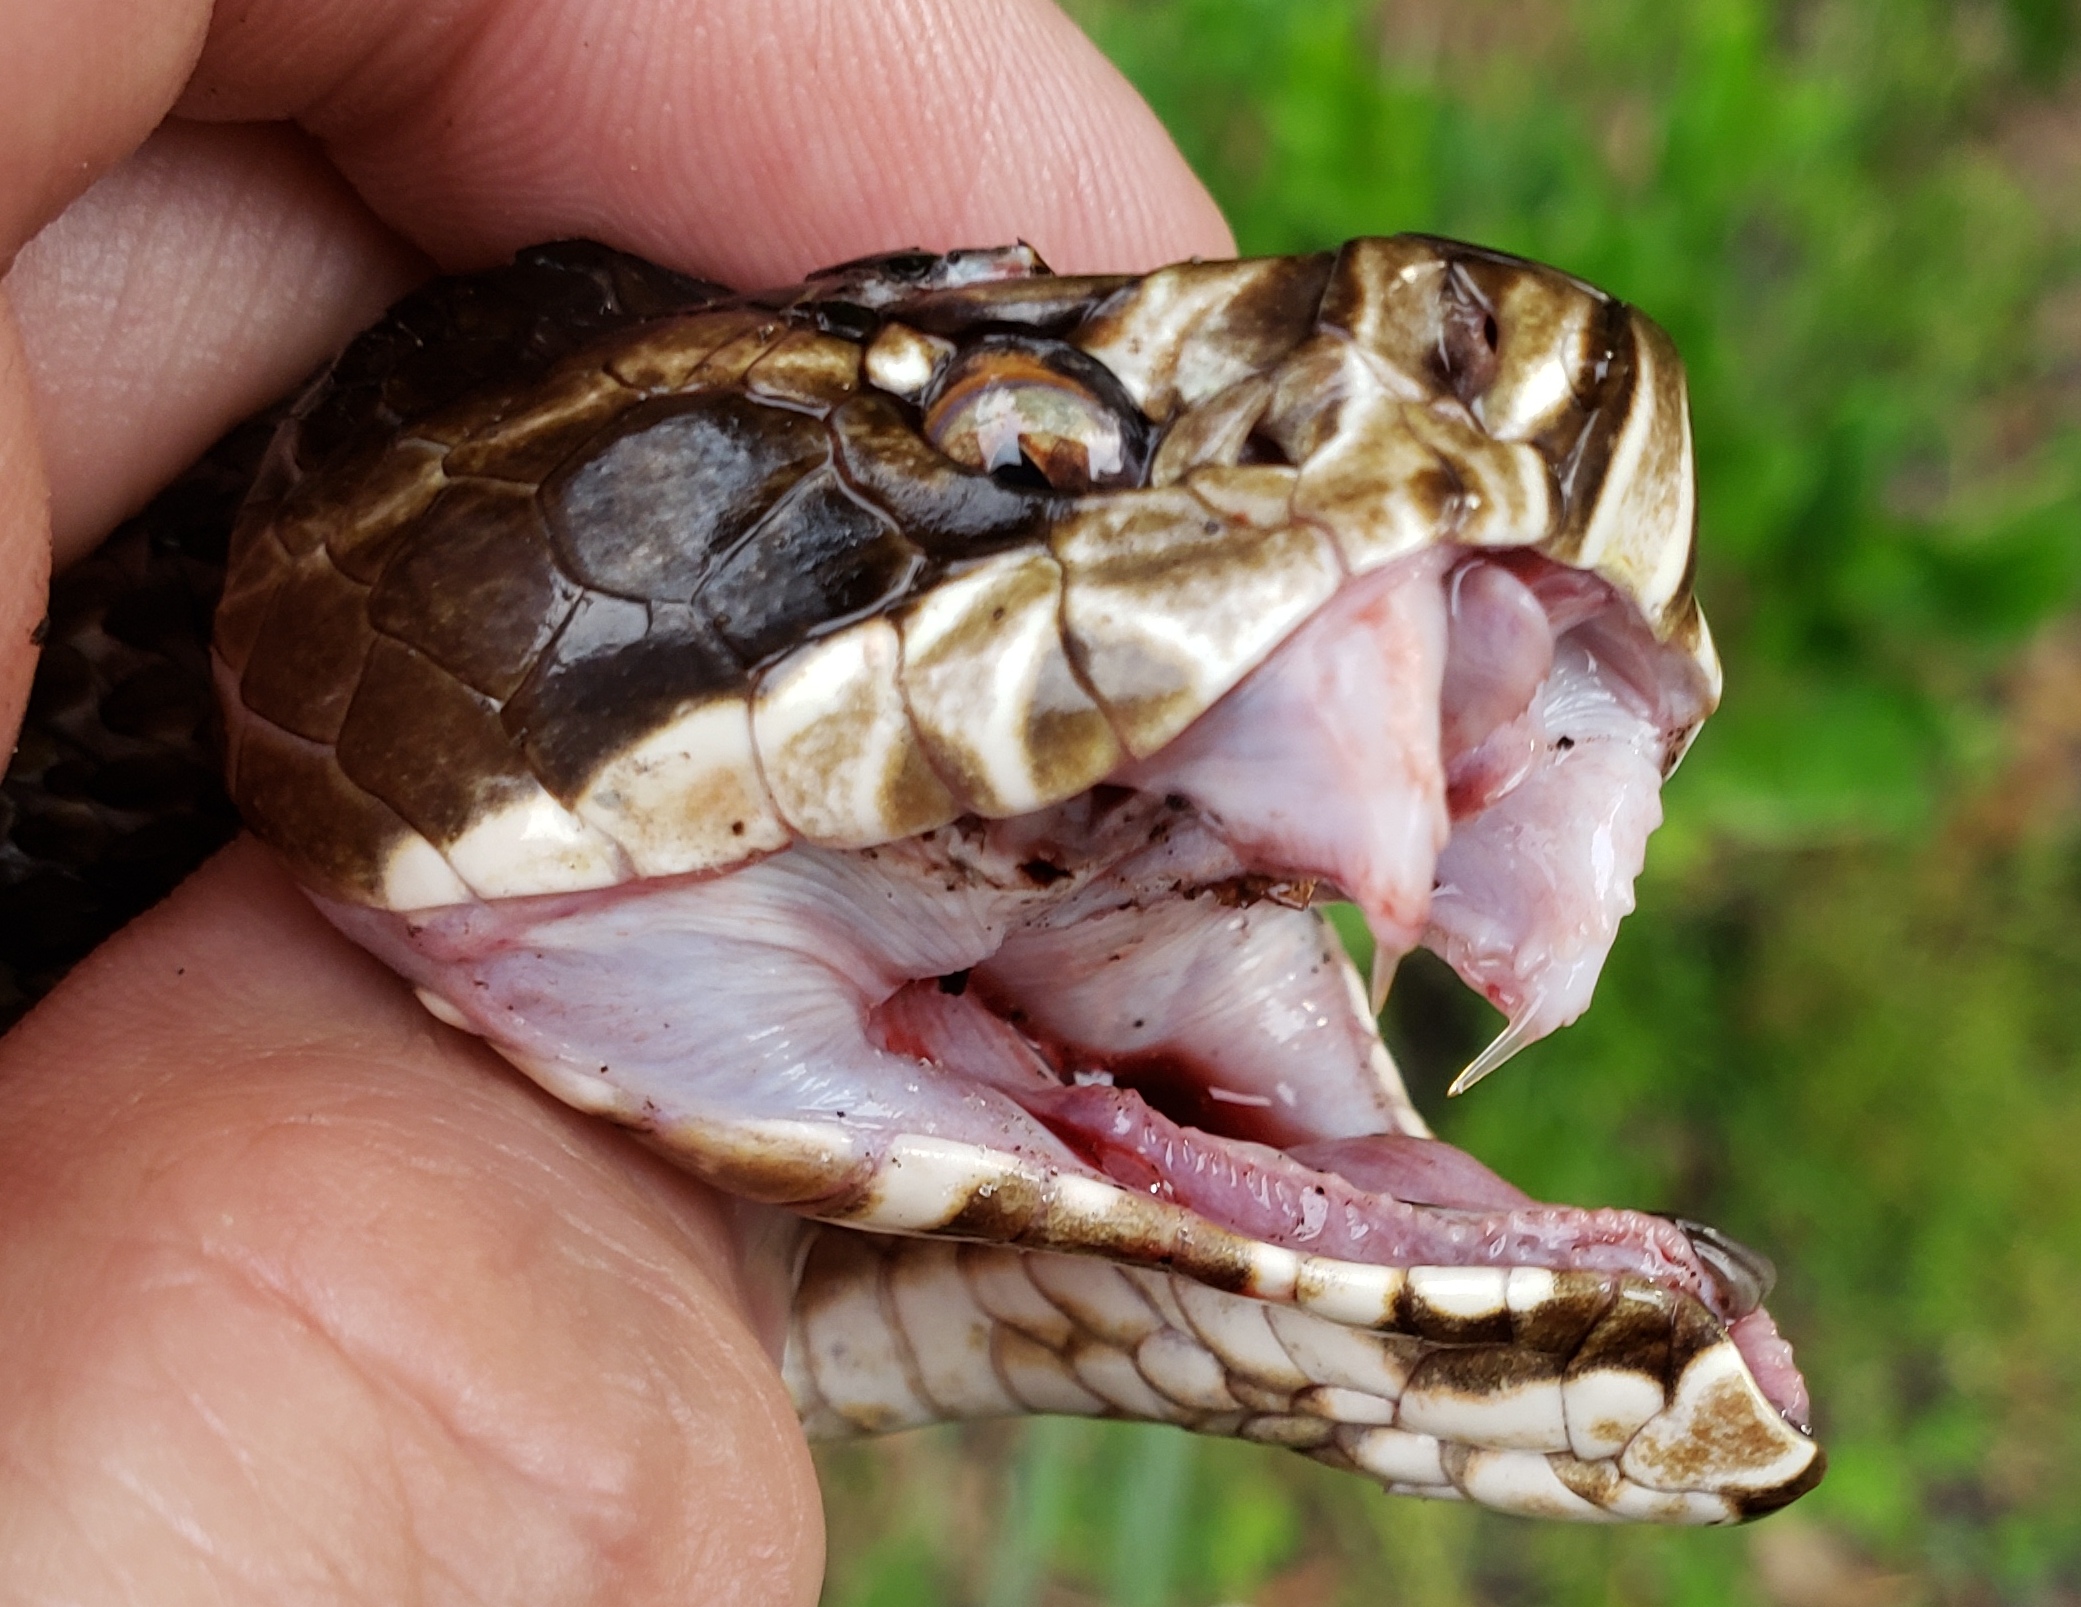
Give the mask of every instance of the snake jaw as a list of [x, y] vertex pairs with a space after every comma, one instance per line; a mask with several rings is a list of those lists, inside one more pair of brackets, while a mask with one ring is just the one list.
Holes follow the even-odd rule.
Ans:
[[1542, 1208], [1427, 1142], [1336, 942], [1282, 887], [1341, 892], [1360, 904], [1385, 961], [1427, 942], [1512, 1018], [1501, 1049], [1561, 1026], [1585, 1008], [1675, 764], [1718, 695], [1719, 668], [1689, 585], [1695, 507], [1681, 365], [1648, 319], [1563, 274], [1452, 242], [1400, 236], [1297, 259], [1184, 264], [1138, 278], [1054, 278], [1027, 249], [872, 258], [743, 298], [577, 244], [401, 307], [296, 409], [241, 520], [215, 646], [235, 798], [343, 928], [562, 1099], [621, 1121], [733, 1193], [915, 1240], [819, 1235], [787, 1366], [812, 1428], [857, 1430], [1018, 1407], [1143, 1415], [1292, 1446], [1408, 1490], [1558, 1516], [1728, 1522], [1791, 1498], [1820, 1475], [1800, 1385], [1737, 1246], [1651, 1217]]
[[[1427, 560], [1382, 572], [1288, 643], [1178, 751], [1068, 803], [995, 823], [972, 819], [861, 852], [796, 847], [730, 874], [398, 915], [334, 903], [329, 914], [564, 1099], [630, 1124], [725, 1188], [849, 1226], [1106, 1257], [1164, 1279], [1296, 1308], [1405, 1377], [1395, 1392], [1367, 1394], [1334, 1369], [1297, 1385], [1229, 1363], [1200, 1326], [1165, 1321], [1127, 1344], [1079, 1317], [1056, 1349], [971, 1299], [969, 1326], [873, 1298], [903, 1376], [942, 1379], [897, 1411], [888, 1379], [856, 1377], [866, 1294], [805, 1299], [795, 1335], [807, 1420], [873, 1430], [999, 1398], [1144, 1415], [1291, 1445], [1404, 1486], [1552, 1515], [1640, 1513], [1724, 1522], [1767, 1506], [1817, 1466], [1798, 1377], [1760, 1311], [1763, 1265], [1711, 1231], [1638, 1215], [1541, 1207], [1425, 1134], [1377, 1037], [1359, 978], [1325, 927], [1266, 872], [1321, 870], [1358, 883], [1340, 860], [1322, 861], [1247, 782], [1208, 768], [1251, 725], [1320, 734], [1314, 724], [1265, 718], [1290, 704], [1281, 682], [1319, 689], [1323, 654], [1374, 629], [1403, 634], [1404, 611], [1367, 608], [1365, 588], [1445, 599], [1450, 565]], [[810, 1258], [810, 1278], [920, 1278], [894, 1249], [877, 1260]], [[1217, 1361], [1221, 1385], [1181, 1401], [1176, 1388], [1191, 1345]], [[1321, 794], [1299, 754], [1270, 769], [1304, 799]], [[963, 1355], [998, 1382], [949, 1382]], [[935, 1278], [970, 1277], [959, 1257], [927, 1261]], [[1655, 776], [1641, 737], [1629, 773]], [[1095, 1274], [1051, 1273], [1057, 1294]], [[1442, 765], [1422, 772], [1442, 797]]]

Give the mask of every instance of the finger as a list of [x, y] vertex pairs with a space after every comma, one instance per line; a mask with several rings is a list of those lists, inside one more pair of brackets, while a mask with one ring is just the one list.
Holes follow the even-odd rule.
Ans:
[[378, 1602], [414, 1599], [432, 1577], [482, 1600], [686, 1601], [778, 1603], [813, 1601], [822, 1552], [815, 1478], [770, 1358], [740, 1315], [751, 1299], [731, 1252], [723, 1205], [615, 1132], [540, 1097], [471, 1041], [432, 1025], [374, 966], [327, 929], [254, 848], [238, 847], [105, 949], [0, 1046], [0, 1220], [0, 1424], [0, 1568], [24, 1598], [83, 1599], [147, 1578], [157, 1599], [250, 1594]]
[[[14, 0], [0, 12], [0, 268], [6, 267], [23, 241], [86, 187], [101, 170], [137, 144], [170, 106], [200, 51], [210, 14], [206, 0], [164, 5], [152, 0]], [[0, 751], [11, 752], [35, 657], [49, 565], [46, 492], [33, 416], [30, 378], [5, 288], [0, 286]]]
[[[209, 19], [208, 0], [15, 0], [0, 12], [0, 270], [12, 261], [22, 243], [148, 133], [176, 97], [202, 47]], [[47, 500], [29, 366], [20, 350], [11, 295], [0, 285], [0, 750], [11, 752], [33, 665], [49, 565]]]
[[101, 171], [136, 147], [172, 105], [202, 48], [210, 17], [209, 0], [13, 0], [0, 15], [0, 267], [25, 240], [90, 184]]
[[287, 391], [427, 271], [424, 260], [400, 245], [301, 134], [285, 124], [206, 126], [173, 119], [23, 248], [5, 283], [19, 313], [49, 483], [55, 560], [60, 567], [84, 551], [240, 418]]
[[1047, 0], [593, 0], [474, 0], [435, 9], [407, 0], [315, 5], [309, 0], [254, 0], [217, 27], [183, 103], [192, 115], [296, 119], [312, 130], [377, 211], [447, 264], [479, 263], [546, 235], [585, 233], [733, 284], [786, 283], [817, 264], [888, 247], [995, 244], [1025, 237], [1062, 268], [1137, 269], [1189, 253], [1225, 254], [1230, 236], [1148, 107]]
[[33, 423], [30, 369], [21, 345], [4, 281], [0, 283], [0, 753], [12, 754], [12, 738], [18, 729], [40, 640], [49, 572], [48, 499], [40, 447]]

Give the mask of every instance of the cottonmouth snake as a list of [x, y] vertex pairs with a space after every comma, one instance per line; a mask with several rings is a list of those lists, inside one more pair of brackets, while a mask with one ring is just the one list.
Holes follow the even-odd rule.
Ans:
[[242, 814], [337, 924], [553, 1093], [620, 1121], [722, 1188], [803, 1214], [802, 1274], [784, 1372], [809, 1430], [827, 1436], [1031, 1410], [1133, 1416], [1288, 1446], [1410, 1492], [1554, 1517], [1724, 1523], [1776, 1509], [1820, 1478], [1801, 1382], [1761, 1306], [1768, 1264], [1708, 1229], [1627, 1212], [1542, 1207], [1426, 1134], [1376, 1036], [1365, 990], [1309, 904], [1353, 898], [1389, 956], [1427, 942], [1512, 1017], [1499, 1054], [1579, 1013], [1630, 893], [1659, 785], [1718, 696], [1718, 664], [1690, 591], [1694, 501], [1681, 369], [1664, 335], [1633, 309], [1548, 268], [1423, 236], [1292, 258], [1182, 265], [1146, 276], [1055, 277], [1025, 248], [877, 257], [744, 296], [578, 242], [408, 296], [287, 408], [235, 435], [58, 587], [30, 725], [6, 783], [0, 931], [21, 1001], [225, 838]]

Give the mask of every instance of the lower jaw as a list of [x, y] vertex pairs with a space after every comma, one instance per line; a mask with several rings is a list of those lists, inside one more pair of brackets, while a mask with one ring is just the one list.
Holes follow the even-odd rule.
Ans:
[[1608, 1290], [1644, 1284], [1697, 1307], [1731, 1339], [1771, 1406], [1803, 1434], [1808, 1428], [1808, 1391], [1762, 1302], [1772, 1275], [1768, 1263], [1712, 1230], [1633, 1210], [1576, 1208], [1536, 1202], [1465, 1152], [1434, 1139], [1395, 1133], [1279, 1145], [1204, 1128], [1183, 1112], [1200, 1106], [1189, 1071], [1171, 1067], [1141, 1090], [1080, 1062], [1074, 1050], [1035, 1041], [992, 1014], [979, 1038], [975, 1014], [950, 1031], [951, 1003], [927, 982], [902, 991], [881, 1013], [882, 1038], [905, 1051], [952, 1067], [971, 1055], [990, 1068], [981, 1079], [1011, 1097], [1096, 1173], [1133, 1194], [1174, 1206], [1245, 1239], [1331, 1262], [1390, 1268], [1514, 1268], [1587, 1275]]
[[1771, 1319], [1751, 1295], [1699, 1263], [1694, 1229], [1634, 1210], [1573, 1208], [1531, 1202], [1464, 1153], [1436, 1140], [1387, 1135], [1300, 1146], [1290, 1152], [1218, 1137], [1170, 1122], [1130, 1090], [1086, 1087], [1025, 1101], [1026, 1108], [1113, 1182], [1185, 1208], [1247, 1238], [1334, 1260], [1394, 1267], [1521, 1267], [1637, 1281], [1697, 1302], [1724, 1325], [1772, 1406], [1803, 1432], [1809, 1427], [1807, 1389]]
[[[771, 899], [826, 861], [859, 869], [852, 859], [803, 851], [714, 880], [402, 915], [318, 901], [335, 922], [418, 984], [446, 1021], [480, 1032], [559, 1097], [634, 1125], [726, 1189], [867, 1227], [999, 1239], [1170, 1267], [1267, 1300], [1294, 1299], [1297, 1265], [1360, 1291], [1347, 1321], [1362, 1327], [1396, 1318], [1372, 1295], [1401, 1288], [1395, 1268], [1487, 1269], [1498, 1291], [1508, 1270], [1569, 1278], [1580, 1303], [1612, 1305], [1625, 1289], [1648, 1289], [1671, 1311], [1688, 1307], [1714, 1336], [1728, 1334], [1772, 1411], [1802, 1424], [1806, 1391], [1767, 1317], [1713, 1276], [1684, 1228], [1647, 1214], [1537, 1205], [1462, 1153], [1426, 1139], [1407, 1106], [1354, 1116], [1341, 1129], [1374, 1136], [1306, 1141], [1340, 1123], [1312, 1119], [1275, 1132], [1253, 1125], [1246, 1110], [1216, 1122], [1182, 1067], [1170, 1096], [1105, 1086], [1073, 1051], [1046, 1048], [983, 1004], [992, 982], [925, 977], [866, 1009], [867, 1040], [890, 1067], [929, 1066], [997, 1099], [1026, 1139], [991, 1119], [967, 1125], [951, 1103], [926, 1111], [899, 1097], [879, 1111], [800, 1104], [744, 1066], [730, 1088], [766, 1091], [749, 1105], [688, 1098], [681, 1073], [727, 1044], [701, 1016], [730, 1002], [730, 988], [705, 968], [738, 948], [748, 918], [773, 919]], [[906, 870], [895, 852], [871, 865], [880, 891], [939, 898], [938, 861]], [[788, 974], [830, 985], [832, 974], [806, 935]], [[1012, 1197], [1039, 1192], [1060, 1224], [1011, 1220]], [[1175, 1249], [1195, 1221], [1222, 1244], [1199, 1265]], [[1353, 982], [1354, 1029], [1378, 1050], [1362, 993]], [[643, 1026], [661, 1007], [683, 1026], [652, 1041]], [[656, 976], [686, 994], [660, 1007], [647, 985]], [[929, 1187], [897, 1177], [921, 1155]], [[922, 1135], [926, 1149], [899, 1163], [907, 1135]], [[634, 988], [642, 1000], [616, 1015], [617, 994]], [[940, 1191], [972, 1202], [940, 1213]], [[941, 958], [956, 968], [977, 963], [967, 950]], [[875, 1203], [892, 1190], [904, 1200], [894, 1211]], [[859, 1020], [833, 1000], [832, 1020]]]

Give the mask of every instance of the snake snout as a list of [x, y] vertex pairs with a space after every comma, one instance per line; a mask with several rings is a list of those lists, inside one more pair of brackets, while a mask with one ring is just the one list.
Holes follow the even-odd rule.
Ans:
[[1745, 1245], [1712, 1226], [1681, 1218], [1669, 1219], [1686, 1235], [1696, 1252], [1728, 1321], [1735, 1321], [1760, 1307], [1775, 1287], [1777, 1272], [1773, 1262], [1765, 1255]]

